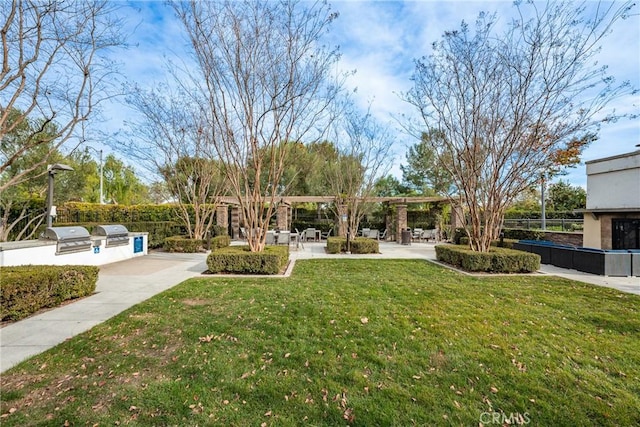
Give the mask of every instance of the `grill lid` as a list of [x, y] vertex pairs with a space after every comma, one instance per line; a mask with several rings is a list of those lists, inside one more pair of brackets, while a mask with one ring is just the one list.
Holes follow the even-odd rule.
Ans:
[[79, 226], [69, 226], [65, 227], [49, 227], [45, 230], [43, 238], [59, 242], [65, 241], [80, 240], [87, 240], [90, 238], [90, 234], [86, 228]]
[[128, 229], [123, 225], [117, 224], [112, 225], [102, 225], [96, 226], [94, 230], [94, 234], [100, 236], [113, 237], [117, 236], [119, 237], [128, 235]]

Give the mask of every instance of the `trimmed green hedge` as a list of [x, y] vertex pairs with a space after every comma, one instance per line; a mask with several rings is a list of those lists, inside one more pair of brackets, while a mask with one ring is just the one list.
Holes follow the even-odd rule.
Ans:
[[[375, 254], [380, 253], [379, 248], [379, 242], [373, 239], [364, 237], [357, 237], [350, 241], [351, 254], [369, 254], [373, 253]], [[327, 253], [334, 254], [345, 252], [347, 251], [347, 241], [346, 237], [329, 237], [327, 240]]]
[[209, 273], [261, 274], [277, 274], [287, 265], [289, 258], [289, 250], [288, 246], [268, 246], [261, 252], [251, 252], [249, 246], [245, 245], [243, 246], [232, 246], [221, 248], [211, 252], [207, 258], [207, 264]]
[[206, 240], [196, 239], [192, 239], [186, 236], [173, 236], [165, 239], [163, 247], [167, 252], [193, 253], [202, 252], [205, 250], [204, 248], [207, 242]]
[[231, 242], [231, 240], [230, 236], [226, 235], [220, 235], [211, 239], [211, 245], [210, 250], [214, 251], [215, 250], [226, 247], [230, 246]]
[[[173, 236], [165, 239], [164, 244], [164, 249], [168, 252], [173, 252], [190, 253], [203, 252], [209, 243], [208, 239], [197, 240], [188, 238], [187, 236]], [[212, 251], [222, 248], [230, 246], [231, 240], [228, 235], [222, 235], [211, 238], [210, 243]]]
[[[58, 220], [62, 222], [70, 222], [79, 223], [83, 222], [108, 223], [155, 222], [176, 221], [176, 212], [180, 208], [175, 204], [169, 204], [155, 205], [151, 204], [133, 205], [102, 205], [94, 203], [74, 202], [67, 202], [57, 207], [57, 212]], [[192, 216], [193, 214], [193, 208], [190, 204], [186, 206]]]
[[470, 250], [467, 246], [451, 245], [436, 245], [436, 255], [438, 260], [455, 266], [467, 271], [478, 272], [509, 273], [521, 273], [537, 271], [540, 267], [540, 255], [533, 254], [506, 248], [496, 248], [492, 247], [489, 252], [479, 252]]
[[2, 285], [0, 291], [0, 320], [18, 320], [26, 317], [44, 308], [55, 307], [68, 300], [91, 295], [95, 290], [98, 277], [99, 268], [94, 266], [59, 266], [41, 265], [35, 266], [24, 266], [6, 267], [0, 268], [0, 275], [2, 279]]

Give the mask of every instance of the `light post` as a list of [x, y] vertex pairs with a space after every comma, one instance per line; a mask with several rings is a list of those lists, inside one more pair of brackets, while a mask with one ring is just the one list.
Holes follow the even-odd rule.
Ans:
[[99, 202], [102, 206], [103, 205], [105, 204], [104, 200], [103, 183], [103, 150], [98, 150], [92, 147], [88, 146], [87, 145], [86, 149], [90, 149], [95, 151], [95, 152], [99, 154], [99, 171], [100, 179], [99, 198]]
[[57, 163], [52, 165], [48, 165], [47, 169], [48, 173], [48, 191], [47, 214], [47, 228], [52, 227], [52, 219], [55, 214], [54, 210], [53, 201], [54, 177], [57, 171], [71, 171], [74, 169], [67, 165]]
[[546, 215], [545, 194], [545, 189], [546, 185], [545, 180], [545, 174], [544, 171], [541, 175], [541, 228], [543, 231], [546, 230]]

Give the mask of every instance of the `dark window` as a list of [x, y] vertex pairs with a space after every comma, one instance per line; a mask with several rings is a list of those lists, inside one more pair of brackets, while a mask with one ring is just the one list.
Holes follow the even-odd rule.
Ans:
[[612, 219], [612, 249], [640, 249], [640, 219]]

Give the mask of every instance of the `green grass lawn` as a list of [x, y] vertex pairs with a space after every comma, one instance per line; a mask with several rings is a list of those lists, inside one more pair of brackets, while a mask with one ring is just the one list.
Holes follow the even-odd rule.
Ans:
[[623, 426], [640, 425], [640, 297], [547, 276], [469, 277], [420, 260], [299, 260], [291, 278], [212, 278], [190, 280], [3, 374], [0, 425], [5, 426], [46, 425], [175, 425], [275, 426], [314, 425], [406, 426], [411, 425], [500, 425], [504, 422], [549, 426]]

